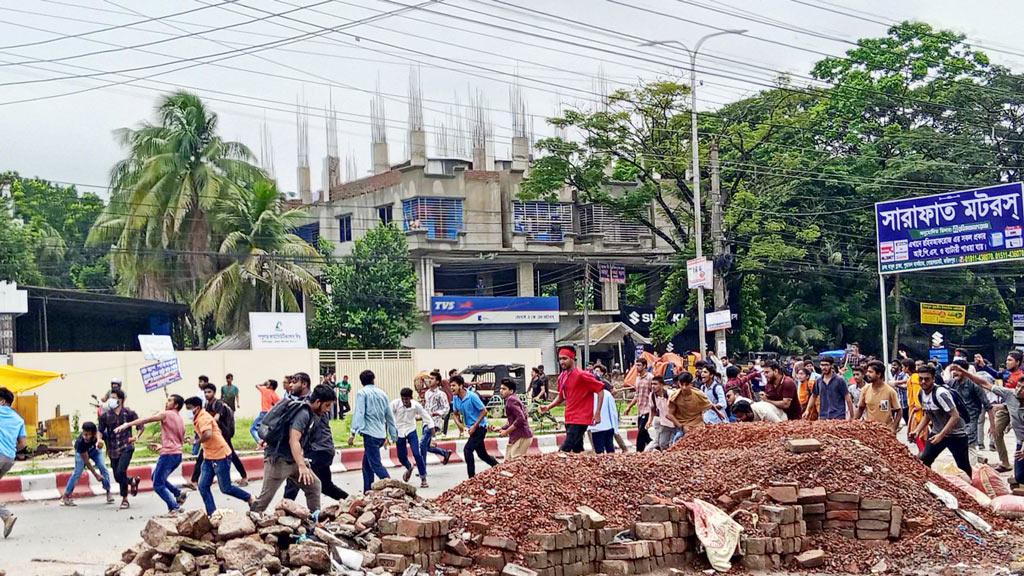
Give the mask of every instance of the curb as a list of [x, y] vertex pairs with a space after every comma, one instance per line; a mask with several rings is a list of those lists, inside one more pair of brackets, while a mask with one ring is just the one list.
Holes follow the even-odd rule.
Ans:
[[[52, 473], [11, 477], [0, 479], [0, 503], [54, 500], [59, 499], [72, 475], [72, 470]], [[330, 471], [336, 473], [360, 470], [364, 452], [363, 448], [346, 448], [337, 450], [337, 458]], [[86, 470], [79, 479], [72, 492], [74, 497], [100, 496], [105, 493], [102, 483], [98, 481]], [[565, 434], [534, 436], [528, 454], [535, 455], [555, 452], [564, 440]], [[139, 492], [152, 492], [152, 474], [156, 464], [128, 468], [128, 477], [140, 476]], [[263, 479], [263, 456], [247, 456], [240, 458], [250, 481]], [[185, 485], [195, 466], [194, 461], [186, 461], [173, 472], [168, 481], [177, 486]], [[437, 442], [438, 447], [452, 451], [450, 463], [464, 462], [462, 454], [466, 439]], [[506, 438], [489, 438], [484, 441], [487, 451], [502, 460], [508, 442]], [[393, 444], [388, 450], [382, 451], [381, 459], [385, 468], [400, 468], [396, 449]], [[631, 446], [637, 435], [637, 429], [626, 430], [625, 440]], [[442, 458], [433, 454], [427, 454], [427, 464], [439, 464]], [[116, 495], [118, 488], [110, 471], [112, 490]]]

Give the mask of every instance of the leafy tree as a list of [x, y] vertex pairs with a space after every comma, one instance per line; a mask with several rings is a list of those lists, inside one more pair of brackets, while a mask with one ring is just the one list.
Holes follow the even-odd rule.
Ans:
[[88, 236], [89, 246], [107, 247], [113, 244], [111, 255], [117, 272], [118, 288], [122, 294], [157, 299], [190, 301], [216, 268], [210, 250], [220, 243], [211, 228], [210, 213], [220, 202], [241, 196], [242, 186], [262, 178], [262, 172], [251, 163], [253, 156], [244, 144], [224, 140], [217, 134], [218, 118], [195, 94], [176, 92], [162, 98], [157, 106], [157, 124], [143, 123], [139, 129], [120, 129], [116, 135], [129, 154], [115, 166], [111, 174], [112, 198]]
[[326, 265], [323, 270], [323, 278], [327, 286], [326, 292], [313, 297], [316, 313], [310, 332], [314, 346], [324, 349], [389, 349], [399, 347], [402, 340], [415, 330], [420, 321], [416, 305], [416, 275], [409, 258], [408, 247], [404, 234], [393, 225], [380, 225], [355, 242], [351, 256]]
[[35, 260], [33, 241], [28, 229], [18, 220], [12, 217], [10, 200], [0, 195], [0, 280], [11, 281], [28, 285], [36, 285], [41, 283], [42, 277]]
[[[211, 213], [212, 226], [223, 238], [219, 250], [222, 260], [229, 263], [213, 275], [200, 290], [193, 304], [193, 312], [197, 319], [213, 318], [217, 329], [228, 334], [248, 331], [248, 312], [253, 311], [299, 311], [300, 305], [295, 293], [317, 294], [319, 287], [311, 267], [318, 258], [317, 250], [290, 231], [301, 224], [306, 215], [300, 210], [284, 210], [284, 197], [269, 180], [260, 180], [239, 190], [237, 197], [219, 202]], [[272, 295], [276, 292], [277, 303], [272, 301]]]

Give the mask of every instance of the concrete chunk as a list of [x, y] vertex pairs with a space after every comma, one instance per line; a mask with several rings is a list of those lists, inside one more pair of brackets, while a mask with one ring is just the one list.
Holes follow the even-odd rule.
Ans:
[[822, 450], [822, 444], [817, 439], [788, 439], [785, 444], [786, 449], [791, 452], [798, 454], [818, 451]]

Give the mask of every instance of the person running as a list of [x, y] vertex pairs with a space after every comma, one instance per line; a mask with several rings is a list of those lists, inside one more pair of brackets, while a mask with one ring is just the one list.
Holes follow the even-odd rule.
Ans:
[[220, 492], [243, 501], [252, 506], [253, 498], [248, 492], [232, 484], [230, 478], [230, 459], [231, 449], [222, 434], [220, 427], [208, 410], [203, 409], [202, 400], [198, 397], [191, 397], [183, 403], [193, 416], [193, 426], [203, 450], [204, 458], [199, 479], [198, 490], [203, 501], [206, 512], [209, 516], [216, 511], [216, 504], [211, 490], [214, 476], [216, 476]]
[[233, 384], [233, 374], [229, 373], [225, 375], [225, 384], [221, 388], [221, 401], [225, 403], [231, 410], [233, 412], [237, 412], [237, 407], [240, 402], [239, 392], [239, 388]]
[[[207, 382], [202, 385], [204, 407], [218, 424], [223, 437], [231, 449], [230, 459], [241, 477], [237, 484], [244, 487], [248, 484], [247, 473], [242, 462], [233, 447], [232, 440], [235, 430], [234, 413], [226, 403], [216, 398], [216, 385]], [[202, 462], [205, 457], [201, 452], [197, 459], [195, 468], [191, 478], [193, 484], [198, 481], [202, 468]]]
[[[27, 438], [25, 422], [22, 418], [12, 407], [14, 400], [14, 394], [8, 389], [0, 386], [0, 480], [12, 469], [18, 451], [24, 450], [27, 446]], [[4, 527], [3, 534], [5, 539], [10, 535], [17, 519], [15, 515], [0, 503], [0, 518], [3, 522]]]
[[[304, 453], [311, 469], [320, 482], [321, 488], [321, 493], [335, 500], [340, 501], [348, 497], [348, 493], [334, 483], [330, 468], [336, 454], [331, 423], [331, 412], [316, 418], [309, 438], [304, 447]], [[284, 494], [284, 499], [295, 500], [300, 490], [300, 486], [290, 478], [286, 483]], [[333, 390], [335, 386], [329, 385], [324, 385]]]
[[947, 386], [958, 394], [968, 412], [966, 420], [968, 420], [967, 433], [970, 454], [972, 463], [977, 463], [978, 455], [976, 445], [984, 438], [979, 438], [977, 423], [988, 416], [991, 426], [991, 430], [995, 428], [994, 411], [986, 390], [966, 375], [976, 375], [983, 379], [991, 378], [988, 374], [981, 372], [970, 372], [968, 362], [963, 359], [956, 359], [948, 367], [950, 375]]
[[258, 445], [260, 441], [258, 433], [259, 427], [266, 415], [281, 399], [276, 392], [278, 385], [277, 380], [269, 379], [261, 384], [257, 384], [256, 388], [260, 395], [261, 399], [261, 407], [260, 411], [250, 427], [250, 434]]
[[[687, 431], [696, 428], [704, 427], [706, 423], [705, 413], [710, 410], [717, 416], [719, 423], [727, 420], [723, 410], [713, 403], [704, 392], [693, 387], [694, 377], [688, 372], [682, 372], [676, 378], [678, 389], [670, 395], [668, 403], [668, 411], [677, 427], [669, 443], [674, 443], [683, 437]], [[705, 372], [708, 367], [703, 367], [700, 371]], [[723, 396], [723, 405], [725, 400]]]
[[369, 370], [365, 370], [359, 376], [362, 387], [357, 393], [351, 423], [351, 434], [348, 440], [349, 447], [354, 444], [355, 437], [358, 433], [363, 438], [364, 446], [362, 464], [363, 492], [371, 491], [374, 478], [384, 479], [391, 477], [381, 461], [380, 450], [391, 440], [397, 439], [398, 435], [395, 419], [389, 405], [387, 394], [375, 385], [375, 374]]
[[506, 462], [526, 455], [532, 443], [533, 434], [530, 428], [526, 410], [522, 402], [515, 393], [515, 383], [509, 378], [503, 378], [499, 388], [499, 393], [505, 402], [505, 412], [507, 423], [501, 427], [495, 426], [491, 429], [498, 432], [500, 437], [508, 437], [508, 442], [505, 455]]
[[[263, 489], [251, 506], [252, 511], [262, 513], [267, 509], [281, 486], [289, 480], [296, 483], [304, 494], [307, 506], [314, 515], [319, 515], [322, 487], [319, 478], [307, 464], [303, 449], [315, 433], [318, 419], [330, 414], [336, 399], [334, 388], [319, 384], [307, 396], [308, 401], [294, 400], [277, 407], [267, 416], [268, 421], [275, 416], [274, 411], [278, 411], [280, 426], [271, 431], [266, 440]], [[302, 393], [302, 388], [308, 389], [312, 381], [308, 374], [301, 372], [292, 377], [298, 383], [294, 389]]]
[[464, 447], [463, 455], [466, 463], [469, 478], [475, 477], [475, 463], [474, 454], [490, 466], [494, 467], [498, 464], [497, 460], [487, 452], [485, 442], [487, 430], [487, 411], [482, 401], [475, 391], [469, 389], [461, 375], [456, 374], [449, 379], [453, 387], [453, 411], [456, 415], [456, 421], [459, 426], [467, 428], [469, 438]]
[[[100, 417], [98, 427], [99, 441], [105, 443], [115, 481], [118, 483], [122, 500], [119, 509], [126, 509], [130, 507], [128, 495], [136, 496], [141, 477], [137, 476], [129, 478], [127, 474], [134, 451], [134, 445], [136, 438], [128, 428], [122, 428], [119, 432], [115, 431], [123, 424], [137, 420], [138, 416], [135, 412], [124, 405], [126, 396], [122, 390], [118, 389], [111, 392], [111, 399], [116, 401], [116, 405]], [[137, 425], [137, 429], [140, 434], [144, 429], [142, 425]]]
[[894, 434], [899, 430], [902, 414], [901, 398], [896, 390], [885, 381], [885, 367], [883, 363], [876, 360], [868, 363], [865, 369], [864, 377], [867, 385], [862, 390], [854, 419], [858, 420], [865, 416], [867, 421], [878, 422], [890, 428]]
[[1015, 437], [1016, 441], [1014, 475], [1014, 479], [1017, 484], [1024, 484], [1024, 386], [1018, 386], [1014, 388], [1009, 388], [1005, 386], [994, 385], [992, 381], [979, 374], [972, 374], [966, 373], [965, 377], [970, 379], [983, 388], [999, 397], [1007, 408]]
[[65, 506], [77, 506], [72, 498], [72, 493], [86, 467], [96, 480], [101, 482], [106, 494], [106, 500], [108, 504], [113, 503], [114, 499], [111, 493], [111, 484], [109, 474], [103, 460], [103, 453], [98, 446], [97, 427], [94, 422], [84, 422], [82, 426], [82, 431], [74, 443], [75, 461], [75, 468], [67, 484], [60, 503]]
[[336, 384], [338, 400], [338, 405], [337, 409], [338, 419], [344, 419], [345, 415], [351, 411], [351, 408], [349, 402], [349, 396], [351, 389], [351, 385], [348, 375], [344, 375], [341, 381]]
[[435, 371], [430, 374], [430, 388], [426, 391], [424, 406], [431, 416], [431, 423], [424, 422], [420, 451], [425, 459], [427, 453], [432, 453], [441, 457], [444, 465], [448, 464], [452, 451], [433, 446], [433, 439], [435, 435], [439, 434], [450, 413], [450, 404], [447, 393], [442, 389], [442, 378], [440, 372]]
[[637, 407], [637, 429], [636, 452], [643, 452], [652, 439], [648, 431], [651, 414], [651, 407], [650, 403], [651, 395], [653, 374], [649, 371], [647, 361], [644, 357], [638, 357], [633, 365], [637, 371], [637, 378], [635, 383], [633, 399], [626, 406], [623, 413], [624, 417], [629, 414], [633, 407]]
[[[559, 375], [557, 396], [553, 402], [541, 408], [542, 412], [547, 413], [564, 402], [566, 406], [564, 418], [566, 427], [566, 438], [560, 448], [561, 452], [582, 453], [584, 436], [589, 426], [600, 424], [602, 408], [604, 397], [601, 393], [604, 387], [603, 383], [591, 373], [577, 368], [575, 364], [576, 352], [573, 347], [563, 346], [558, 351], [559, 364], [562, 371]], [[597, 400], [595, 409], [595, 396]]]
[[700, 380], [699, 388], [710, 401], [715, 409], [709, 409], [704, 412], [704, 422], [707, 424], [717, 424], [727, 422], [727, 417], [725, 414], [726, 407], [725, 388], [721, 383], [717, 369], [714, 363], [707, 363], [698, 370], [698, 376]]
[[[1005, 404], [995, 407], [995, 423], [992, 427], [992, 433], [1000, 463], [995, 469], [1001, 472], [1005, 472], [1011, 470], [1008, 452], [1005, 441], [1006, 430], [1013, 424], [1009, 409]], [[1024, 385], [1021, 381], [1024, 376], [1024, 368], [1022, 364], [1024, 357], [1019, 350], [1011, 350], [1007, 355], [1005, 362], [1006, 370], [1002, 375], [1001, 379], [1005, 388], [1013, 390]]]
[[408, 482], [413, 473], [413, 464], [409, 462], [408, 454], [411, 449], [416, 469], [421, 480], [421, 487], [427, 487], [425, 454], [421, 453], [419, 439], [417, 433], [417, 417], [421, 418], [426, 427], [432, 426], [432, 416], [419, 401], [413, 400], [413, 390], [409, 388], [402, 388], [400, 392], [400, 398], [392, 401], [390, 407], [397, 430], [396, 449], [400, 464], [406, 469], [402, 478], [404, 482]]
[[184, 423], [180, 413], [184, 405], [184, 400], [180, 395], [172, 394], [166, 400], [164, 410], [152, 416], [135, 420], [118, 426], [114, 432], [120, 432], [137, 426], [142, 427], [153, 422], [160, 422], [161, 436], [161, 443], [149, 445], [151, 450], [159, 452], [159, 456], [152, 474], [153, 491], [166, 503], [169, 512], [177, 513], [185, 499], [185, 494], [167, 480], [182, 462], [182, 447], [184, 439]]
[[530, 398], [532, 403], [537, 403], [543, 401], [547, 401], [548, 393], [548, 382], [544, 371], [543, 364], [531, 369]]
[[[615, 437], [618, 431], [619, 423], [619, 417], [614, 397], [611, 391], [613, 387], [610, 382], [605, 384], [604, 390], [602, 391], [603, 399], [601, 406], [602, 411], [599, 423], [590, 427], [592, 445], [596, 454], [615, 453]], [[595, 408], [596, 410], [598, 401], [595, 397]]]
[[650, 417], [645, 423], [646, 427], [655, 426], [655, 432], [652, 436], [653, 440], [648, 449], [667, 450], [671, 445], [672, 438], [680, 427], [680, 423], [676, 421], [669, 408], [669, 396], [663, 376], [653, 376], [652, 381], [650, 408]]
[[968, 447], [967, 426], [959, 414], [952, 390], [935, 384], [936, 370], [930, 363], [918, 368], [921, 388], [919, 396], [924, 415], [919, 425], [913, 432], [919, 439], [925, 440], [925, 447], [919, 458], [929, 468], [942, 452], [948, 449], [953, 457], [956, 465], [971, 478], [972, 472]]

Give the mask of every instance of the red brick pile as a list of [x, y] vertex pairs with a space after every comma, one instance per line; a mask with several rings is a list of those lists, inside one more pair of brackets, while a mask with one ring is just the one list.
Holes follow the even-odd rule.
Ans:
[[[607, 526], [634, 529], [641, 519], [641, 503], [659, 497], [667, 504], [697, 498], [716, 503], [729, 511], [768, 504], [800, 507], [802, 520], [749, 530], [747, 538], [763, 538], [752, 545], [763, 562], [794, 561], [802, 551], [831, 570], [866, 572], [884, 560], [888, 568], [939, 563], [1005, 562], [1022, 533], [1019, 527], [996, 517], [967, 498], [960, 498], [962, 507], [977, 514], [1008, 535], [982, 535], [985, 545], [978, 545], [959, 530], [962, 525], [975, 534], [967, 523], [946, 509], [923, 487], [926, 480], [957, 494], [952, 486], [922, 465], [883, 427], [865, 422], [792, 422], [718, 426], [690, 433], [669, 452], [604, 456], [552, 454], [516, 460], [484, 473], [441, 495], [436, 504], [459, 520], [488, 528], [490, 533], [511, 538], [520, 545], [514, 559], [539, 548], [532, 534], [565, 530], [554, 514], [575, 512], [579, 506], [588, 506], [607, 518]], [[787, 450], [786, 439], [813, 438], [821, 442], [821, 449], [804, 452]], [[735, 516], [741, 523], [750, 524], [739, 514]]]

